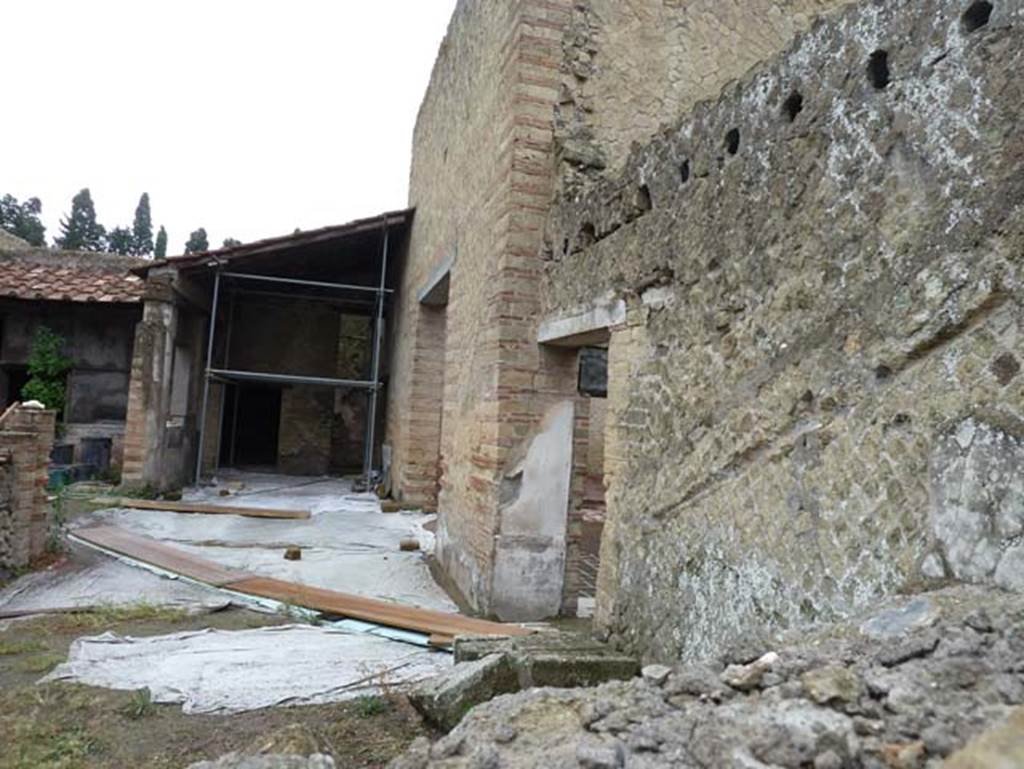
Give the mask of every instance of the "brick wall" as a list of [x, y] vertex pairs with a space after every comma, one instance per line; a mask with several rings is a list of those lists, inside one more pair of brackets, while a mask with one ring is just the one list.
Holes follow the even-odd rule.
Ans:
[[[537, 255], [544, 219], [553, 189], [553, 106], [558, 94], [562, 32], [569, 19], [569, 0], [491, 3], [469, 0], [459, 3], [440, 52], [416, 126], [409, 203], [416, 208], [397, 319], [388, 439], [393, 448], [395, 490], [400, 496], [432, 506], [436, 500], [440, 510], [439, 555], [450, 575], [476, 606], [486, 611], [490, 604], [490, 573], [498, 528], [497, 501], [501, 472], [510, 450], [526, 437], [545, 405], [525, 396], [534, 391], [540, 356], [532, 339], [540, 265]], [[444, 261], [454, 260], [446, 309], [420, 306], [416, 294]]]
[[25, 408], [16, 404], [0, 416], [0, 569], [12, 569], [26, 566], [45, 550], [50, 530], [50, 507], [46, 496], [47, 470], [54, 437], [56, 411]]
[[[440, 510], [439, 553], [444, 566], [478, 609], [488, 610], [497, 587], [492, 580], [495, 541], [501, 534], [500, 488], [510, 462], [535, 436], [542, 415], [559, 399], [575, 399], [575, 358], [536, 345], [545, 270], [543, 236], [555, 190], [621, 162], [631, 141], [647, 139], [658, 127], [783, 45], [817, 13], [843, 4], [843, 0], [793, 0], [722, 6], [708, 3], [520, 2], [490, 3], [468, 0], [459, 3], [437, 61], [415, 131], [409, 203], [416, 208], [398, 316], [387, 440], [394, 448], [393, 477], [396, 495]], [[447, 308], [420, 306], [417, 297], [437, 268], [453, 261]], [[574, 524], [568, 519], [578, 500], [564, 514], [569, 532], [565, 606], [570, 607], [576, 590]], [[579, 476], [585, 464], [579, 457], [573, 462]], [[574, 499], [582, 494], [581, 483], [574, 482]], [[713, 43], [722, 55], [707, 55]], [[577, 425], [590, 428], [584, 414]]]

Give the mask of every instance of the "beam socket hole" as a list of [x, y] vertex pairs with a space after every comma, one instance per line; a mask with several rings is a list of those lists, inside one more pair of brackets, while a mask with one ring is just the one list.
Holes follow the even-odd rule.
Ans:
[[884, 90], [891, 84], [891, 72], [889, 64], [889, 56], [887, 51], [883, 50], [877, 50], [870, 55], [867, 68], [869, 80], [876, 90]]
[[970, 34], [980, 29], [989, 23], [994, 8], [993, 3], [983, 0], [978, 0], [970, 5], [964, 13], [962, 17], [962, 26], [963, 30], [966, 34]]

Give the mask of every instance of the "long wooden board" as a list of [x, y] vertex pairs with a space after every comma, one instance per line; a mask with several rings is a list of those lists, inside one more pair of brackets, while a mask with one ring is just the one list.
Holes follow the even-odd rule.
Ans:
[[311, 515], [308, 510], [281, 509], [227, 506], [198, 503], [164, 501], [123, 498], [114, 498], [111, 506], [123, 507], [127, 508], [182, 513], [224, 515], [236, 515], [248, 517], [278, 519], [302, 520], [309, 519]]
[[471, 618], [460, 615], [423, 609], [275, 579], [255, 576], [222, 586], [227, 589], [293, 604], [322, 612], [439, 636], [472, 635], [496, 635], [501, 636], [526, 635], [531, 632], [521, 627]]
[[218, 587], [243, 579], [247, 573], [227, 569], [215, 563], [188, 553], [150, 538], [135, 534], [116, 526], [99, 526], [75, 530], [73, 536], [92, 544], [190, 578]]
[[153, 539], [113, 526], [102, 526], [76, 530], [72, 535], [84, 541], [152, 565], [228, 590], [296, 605], [326, 613], [414, 631], [441, 638], [466, 635], [522, 636], [533, 632], [519, 626], [480, 620], [457, 614], [429, 610], [280, 580], [227, 569], [213, 562], [187, 553]]

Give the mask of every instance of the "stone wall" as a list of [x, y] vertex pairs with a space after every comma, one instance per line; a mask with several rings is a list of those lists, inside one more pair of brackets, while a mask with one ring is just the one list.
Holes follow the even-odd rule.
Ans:
[[0, 572], [23, 568], [44, 552], [50, 531], [50, 509], [45, 489], [50, 452], [53, 444], [56, 416], [56, 411], [26, 408], [16, 404], [0, 415]]
[[[393, 482], [397, 496], [439, 509], [438, 556], [446, 571], [475, 607], [488, 613], [536, 598], [524, 569], [536, 580], [541, 574], [529, 566], [531, 548], [539, 547], [518, 526], [540, 514], [505, 498], [507, 519], [499, 509], [503, 491], [516, 488], [516, 458], [527, 452], [535, 431], [560, 396], [572, 398], [574, 378], [548, 379], [534, 340], [540, 263], [538, 255], [543, 223], [554, 187], [552, 108], [558, 96], [562, 35], [572, 9], [569, 0], [519, 0], [499, 3], [463, 0], [457, 7], [436, 63], [415, 129], [409, 203], [417, 209], [399, 296], [387, 440], [393, 449]], [[559, 522], [563, 552], [542, 553], [543, 573], [561, 584], [566, 508], [555, 506], [540, 516]], [[446, 271], [448, 283], [444, 299], [422, 301]], [[551, 580], [542, 588], [550, 604]]]
[[617, 641], [657, 659], [705, 656], [741, 634], [841, 616], [895, 591], [956, 577], [1020, 588], [1024, 577], [1019, 539], [1024, 513], [1021, 441], [1024, 437], [1024, 316], [1020, 300], [1024, 238], [1024, 99], [1019, 74], [1024, 63], [1024, 3], [1017, 0], [988, 4], [958, 0], [923, 0], [912, 5], [869, 2], [843, 11], [799, 38], [791, 49], [633, 151], [619, 172], [562, 201], [551, 219], [543, 306], [548, 319], [570, 315], [611, 295], [627, 305], [611, 329], [605, 468], [609, 502], [599, 588], [599, 621]]
[[851, 0], [644, 0], [588, 0], [575, 4], [570, 28], [564, 42], [563, 88], [556, 115], [559, 156], [565, 163], [565, 183], [604, 171], [619, 171], [634, 142], [646, 142], [664, 125], [670, 123], [701, 100], [717, 97], [725, 85], [743, 75], [748, 69], [780, 52], [819, 15], [848, 4]]

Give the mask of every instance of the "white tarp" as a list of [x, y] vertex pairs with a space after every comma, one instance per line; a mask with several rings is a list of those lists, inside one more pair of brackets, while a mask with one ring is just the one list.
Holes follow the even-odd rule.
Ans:
[[206, 630], [145, 638], [122, 637], [111, 633], [75, 640], [70, 649], [68, 661], [54, 669], [43, 681], [67, 681], [122, 690], [149, 689], [154, 703], [182, 703], [184, 713], [232, 713], [274, 706], [323, 704], [400, 688], [443, 672], [453, 663], [450, 655], [363, 634], [353, 634], [336, 629], [303, 625], [288, 625], [238, 631]]
[[0, 615], [27, 614], [100, 607], [136, 605], [141, 602], [155, 606], [179, 608], [192, 613], [201, 613], [226, 608], [231, 602], [231, 597], [218, 590], [182, 580], [167, 579], [84, 548], [75, 547], [67, 560], [46, 570], [25, 575], [0, 592]]
[[[226, 515], [193, 515], [143, 510], [109, 509], [81, 516], [72, 525], [113, 524], [231, 568], [297, 583], [446, 612], [458, 612], [458, 608], [432, 578], [424, 558], [433, 548], [433, 536], [422, 527], [431, 517], [418, 512], [382, 513], [376, 496], [352, 493], [350, 482], [340, 479], [311, 481], [272, 475], [238, 474], [245, 491], [222, 498], [214, 489], [193, 489], [187, 497], [224, 505], [308, 509], [314, 514], [309, 520], [275, 520]], [[409, 536], [416, 537], [423, 545], [420, 552], [401, 552], [399, 542]], [[282, 558], [286, 548], [293, 545], [302, 548], [302, 560], [290, 561]]]

